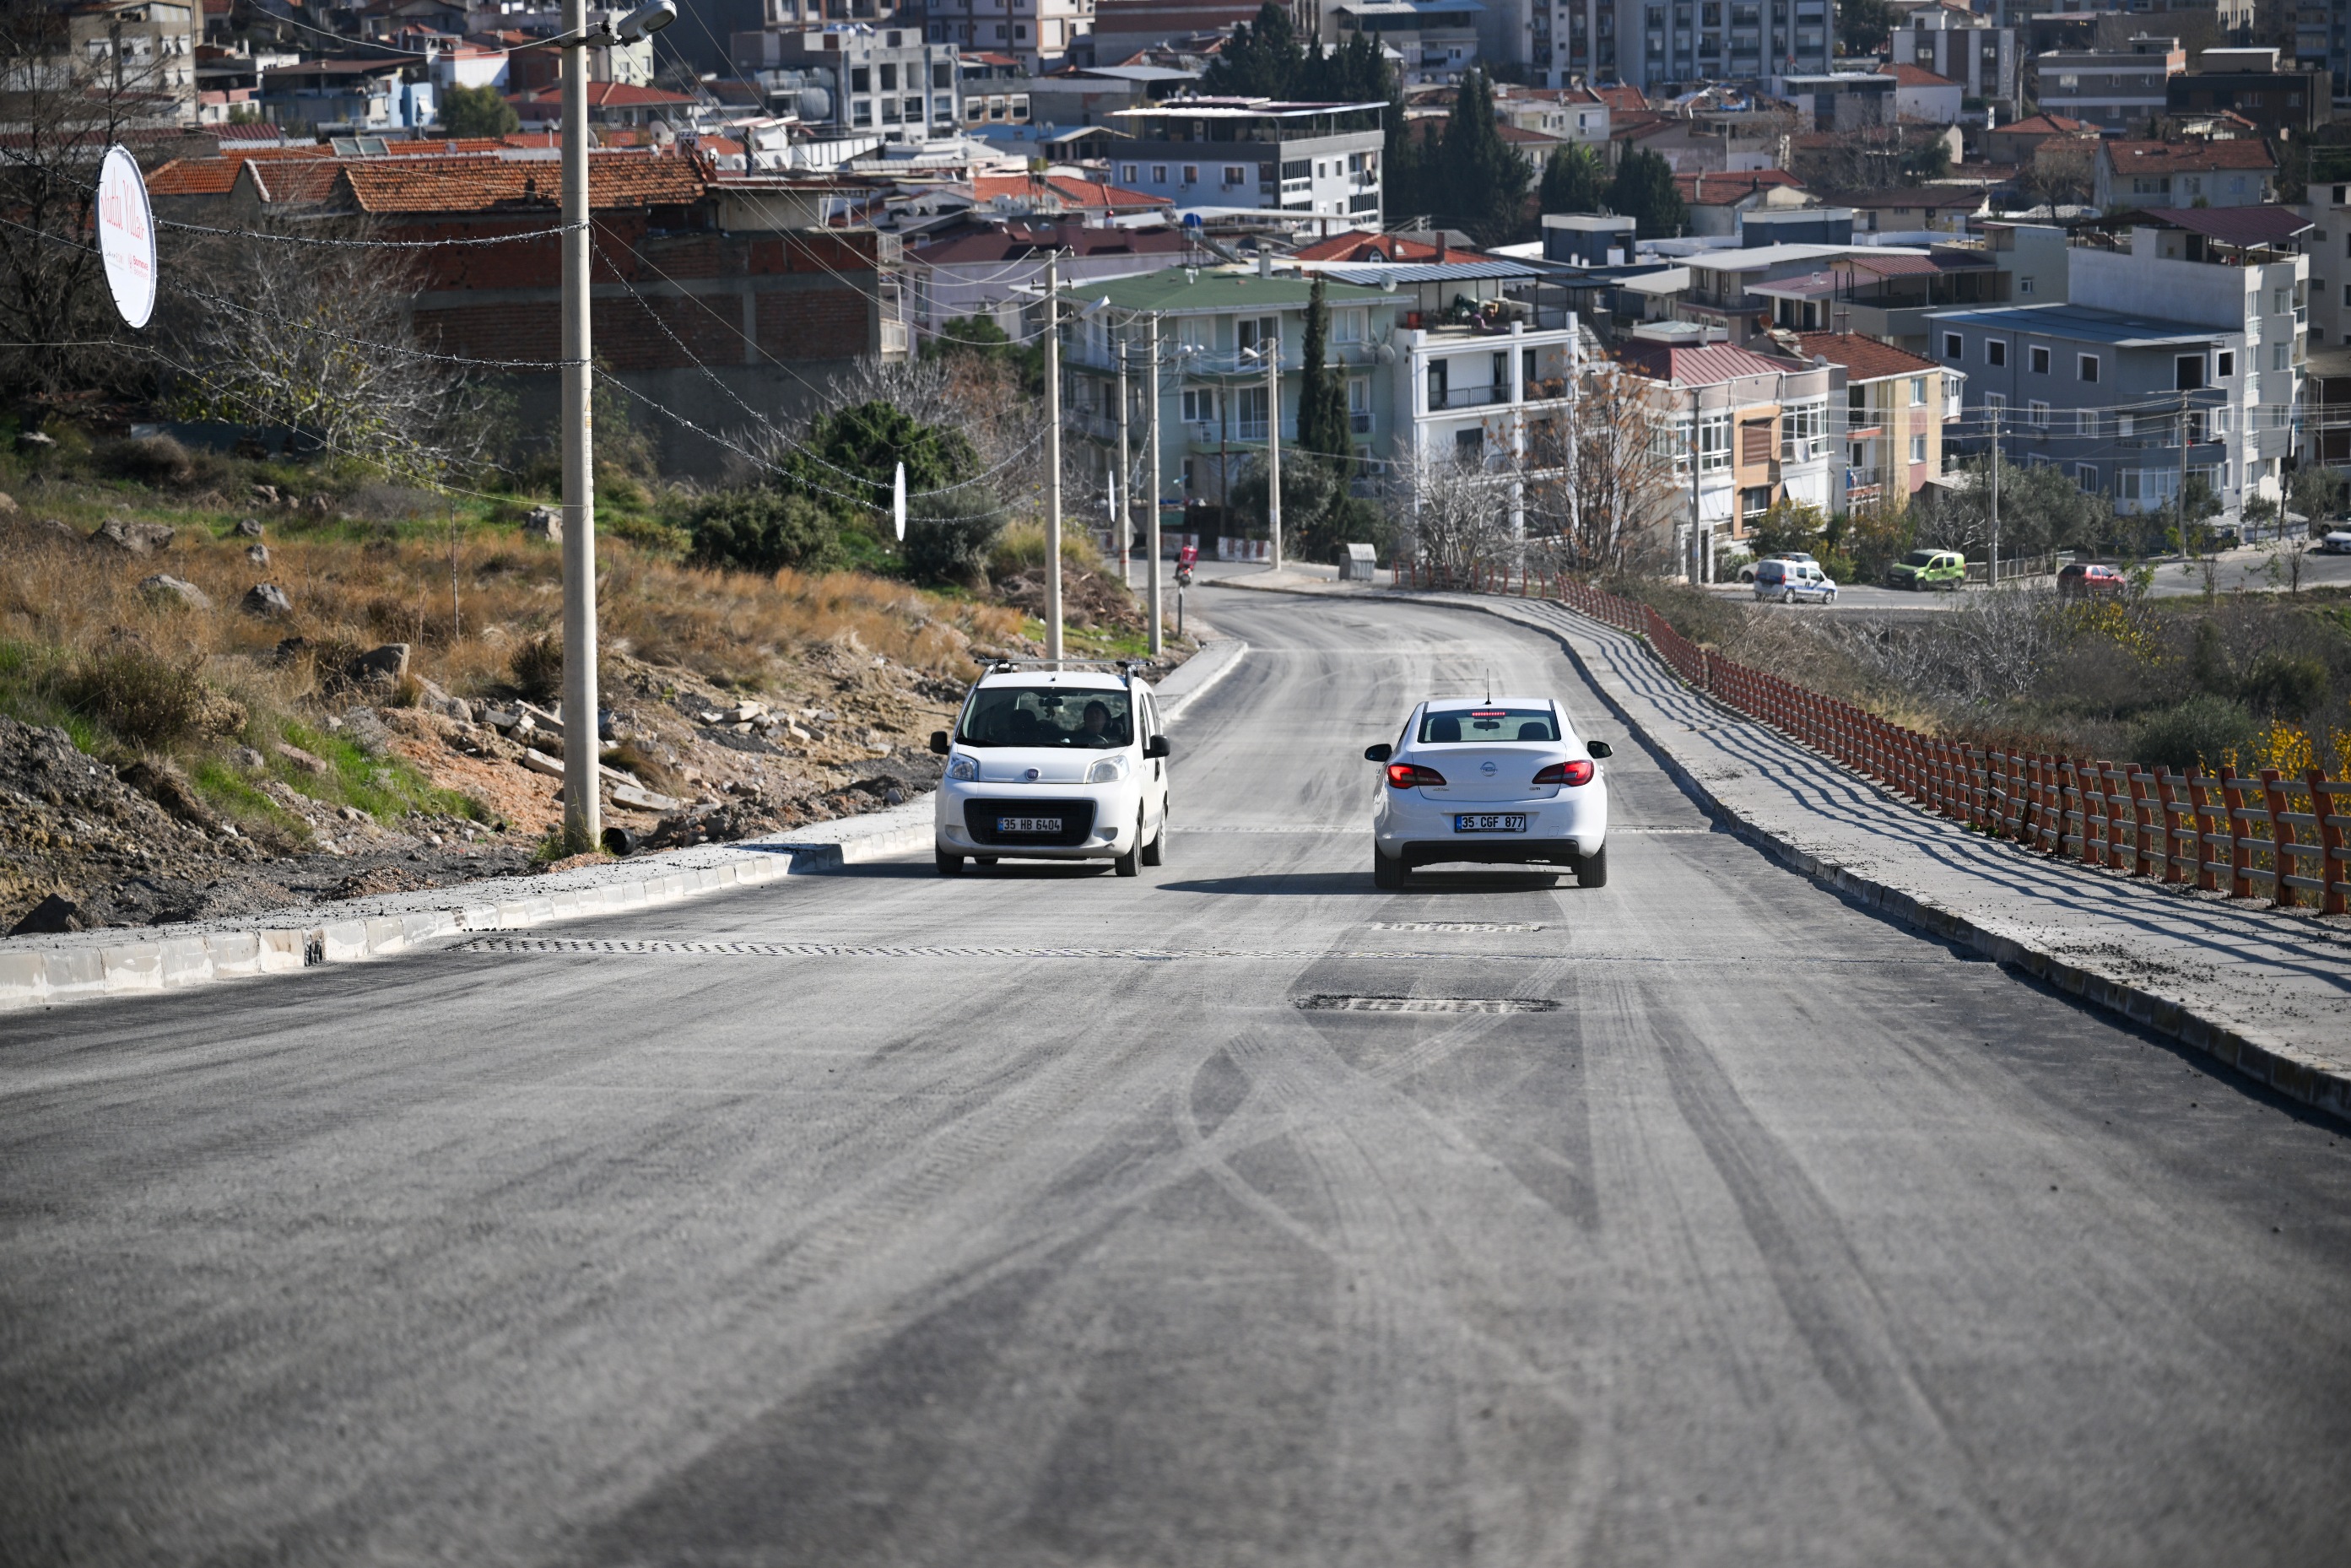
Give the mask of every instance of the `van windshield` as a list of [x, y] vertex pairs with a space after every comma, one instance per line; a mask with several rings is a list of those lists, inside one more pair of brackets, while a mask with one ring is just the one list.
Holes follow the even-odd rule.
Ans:
[[1418, 744], [1453, 744], [1505, 741], [1555, 742], [1561, 738], [1555, 718], [1550, 709], [1526, 709], [1499, 706], [1435, 711], [1425, 713], [1418, 732]]
[[1925, 567], [1933, 563], [1938, 558], [1938, 552], [1928, 550], [1913, 550], [1904, 558], [1905, 563], [1916, 567]]
[[981, 688], [967, 706], [956, 742], [969, 747], [1040, 747], [1115, 748], [1130, 745], [1133, 732], [1129, 693], [1124, 690], [1007, 685]]

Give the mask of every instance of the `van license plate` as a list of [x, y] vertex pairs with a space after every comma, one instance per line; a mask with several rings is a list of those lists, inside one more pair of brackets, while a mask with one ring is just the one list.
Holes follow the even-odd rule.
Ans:
[[1527, 831], [1527, 820], [1524, 814], [1458, 814], [1454, 819], [1456, 833], [1502, 832], [1523, 832]]
[[1020, 817], [1000, 817], [998, 821], [998, 831], [1008, 834], [1060, 834], [1063, 830], [1063, 820], [1059, 818]]

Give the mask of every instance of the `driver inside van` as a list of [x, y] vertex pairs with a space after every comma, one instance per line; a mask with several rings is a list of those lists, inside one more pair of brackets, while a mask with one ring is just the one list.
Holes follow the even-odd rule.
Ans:
[[1071, 737], [1073, 743], [1081, 746], [1100, 747], [1124, 743], [1112, 731], [1110, 711], [1106, 704], [1097, 700], [1086, 703], [1080, 726]]

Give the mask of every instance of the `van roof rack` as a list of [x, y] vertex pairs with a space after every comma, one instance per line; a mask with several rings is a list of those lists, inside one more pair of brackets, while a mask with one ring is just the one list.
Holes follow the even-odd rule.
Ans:
[[1115, 660], [1067, 658], [1059, 659], [999, 657], [988, 661], [985, 673], [990, 674], [1030, 667], [1046, 667], [1057, 670], [1065, 665], [1113, 668], [1124, 678], [1131, 681], [1137, 670], [1147, 667], [1149, 659], [1120, 658]]

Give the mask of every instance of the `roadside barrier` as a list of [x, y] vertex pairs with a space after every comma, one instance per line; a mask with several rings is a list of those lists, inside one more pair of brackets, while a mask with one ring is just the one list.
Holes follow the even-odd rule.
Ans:
[[2351, 914], [2351, 782], [2330, 782], [2316, 767], [2294, 779], [2273, 768], [2244, 776], [1984, 749], [1925, 735], [1836, 699], [1713, 653], [1685, 638], [1656, 610], [1573, 578], [1481, 569], [1451, 582], [1425, 564], [1399, 559], [1395, 570], [1399, 586], [1451, 588], [1552, 601], [1644, 639], [1683, 682], [1949, 820], [2052, 856], [2240, 898], [2265, 897], [2275, 906], [2294, 907], [2307, 893], [2325, 915]]

